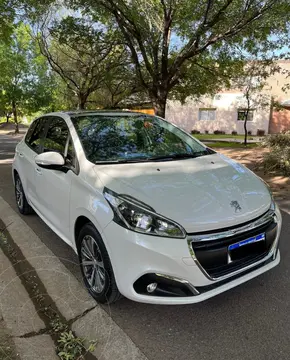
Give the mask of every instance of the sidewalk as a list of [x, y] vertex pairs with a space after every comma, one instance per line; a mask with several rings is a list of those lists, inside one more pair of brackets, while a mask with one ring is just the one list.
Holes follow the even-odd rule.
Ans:
[[[95, 360], [146, 360], [146, 358], [127, 335], [111, 318], [106, 311], [95, 302], [85, 289], [60, 261], [42, 242], [13, 209], [0, 197], [0, 229], [8, 228], [0, 233], [0, 302], [3, 319], [7, 332], [12, 338], [15, 345], [15, 352], [20, 355], [11, 359], [34, 360], [54, 360], [59, 359], [57, 348], [61, 335], [68, 336], [72, 330], [73, 340], [66, 339], [67, 344], [75, 345], [80, 339], [84, 339], [84, 346], [80, 359]], [[89, 352], [90, 341], [96, 343], [95, 351]]]
[[[223, 138], [213, 137], [215, 138], [211, 138], [200, 140], [201, 141], [208, 144], [208, 143], [223, 142], [228, 143], [226, 142], [235, 143], [243, 143], [244, 141], [243, 139], [239, 139], [232, 137], [227, 138]], [[259, 143], [263, 141], [263, 139], [262, 138], [258, 138], [252, 139], [251, 140], [251, 136], [249, 136], [250, 139], [247, 140], [248, 143]]]

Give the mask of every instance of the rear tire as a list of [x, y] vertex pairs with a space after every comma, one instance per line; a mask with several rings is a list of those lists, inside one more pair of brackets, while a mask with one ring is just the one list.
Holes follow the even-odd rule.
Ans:
[[122, 297], [117, 287], [113, 270], [109, 256], [103, 241], [99, 233], [91, 223], [87, 223], [81, 230], [77, 239], [79, 246], [78, 252], [79, 256], [80, 266], [84, 283], [90, 294], [97, 302], [109, 304], [114, 303]]
[[33, 210], [29, 204], [26, 198], [23, 188], [21, 180], [18, 174], [16, 174], [15, 177], [15, 190], [16, 202], [19, 212], [24, 215], [32, 214], [33, 212]]

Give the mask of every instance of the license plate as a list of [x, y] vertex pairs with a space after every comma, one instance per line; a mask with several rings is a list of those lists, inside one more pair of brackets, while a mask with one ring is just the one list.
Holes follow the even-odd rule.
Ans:
[[[266, 238], [265, 237], [265, 233], [263, 233], [245, 240], [232, 244], [228, 247], [228, 263], [235, 261], [241, 260], [246, 257], [250, 254], [259, 253], [263, 250], [263, 243], [261, 242], [265, 242]], [[262, 245], [262, 246], [259, 246], [259, 244]]]
[[239, 248], [243, 246], [259, 242], [265, 240], [265, 233], [263, 233], [245, 240], [243, 240], [237, 243], [231, 244], [228, 248], [229, 251], [231, 251]]

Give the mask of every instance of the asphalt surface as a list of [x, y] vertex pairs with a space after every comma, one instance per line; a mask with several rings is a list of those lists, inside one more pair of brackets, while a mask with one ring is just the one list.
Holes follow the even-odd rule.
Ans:
[[[150, 360], [172, 359], [185, 360], [192, 359], [205, 360], [231, 360], [235, 359], [248, 360], [269, 360], [290, 359], [290, 288], [289, 284], [290, 276], [290, 246], [289, 242], [290, 222], [290, 216], [283, 211], [283, 226], [280, 245], [281, 255], [281, 262], [279, 266], [255, 279], [238, 287], [202, 303], [183, 306], [157, 306], [137, 303], [124, 299], [106, 309], [115, 321], [131, 338]], [[81, 281], [76, 255], [63, 241], [48, 228], [37, 215], [22, 217], [31, 228], [74, 275], [77, 279]], [[11, 178], [11, 160], [14, 154], [15, 144], [20, 140], [9, 136], [0, 135], [0, 195], [16, 210], [14, 191]]]

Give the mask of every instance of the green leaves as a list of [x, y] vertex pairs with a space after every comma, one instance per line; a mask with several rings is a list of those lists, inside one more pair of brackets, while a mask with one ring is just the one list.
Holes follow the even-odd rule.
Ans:
[[13, 101], [19, 109], [27, 114], [40, 110], [48, 104], [51, 100], [51, 94], [52, 80], [45, 60], [40, 53], [37, 45], [32, 39], [29, 34], [30, 30], [28, 26], [23, 24], [19, 24], [11, 38], [11, 42], [0, 44], [0, 65], [1, 69], [0, 86], [0, 96], [2, 112], [11, 107]]

